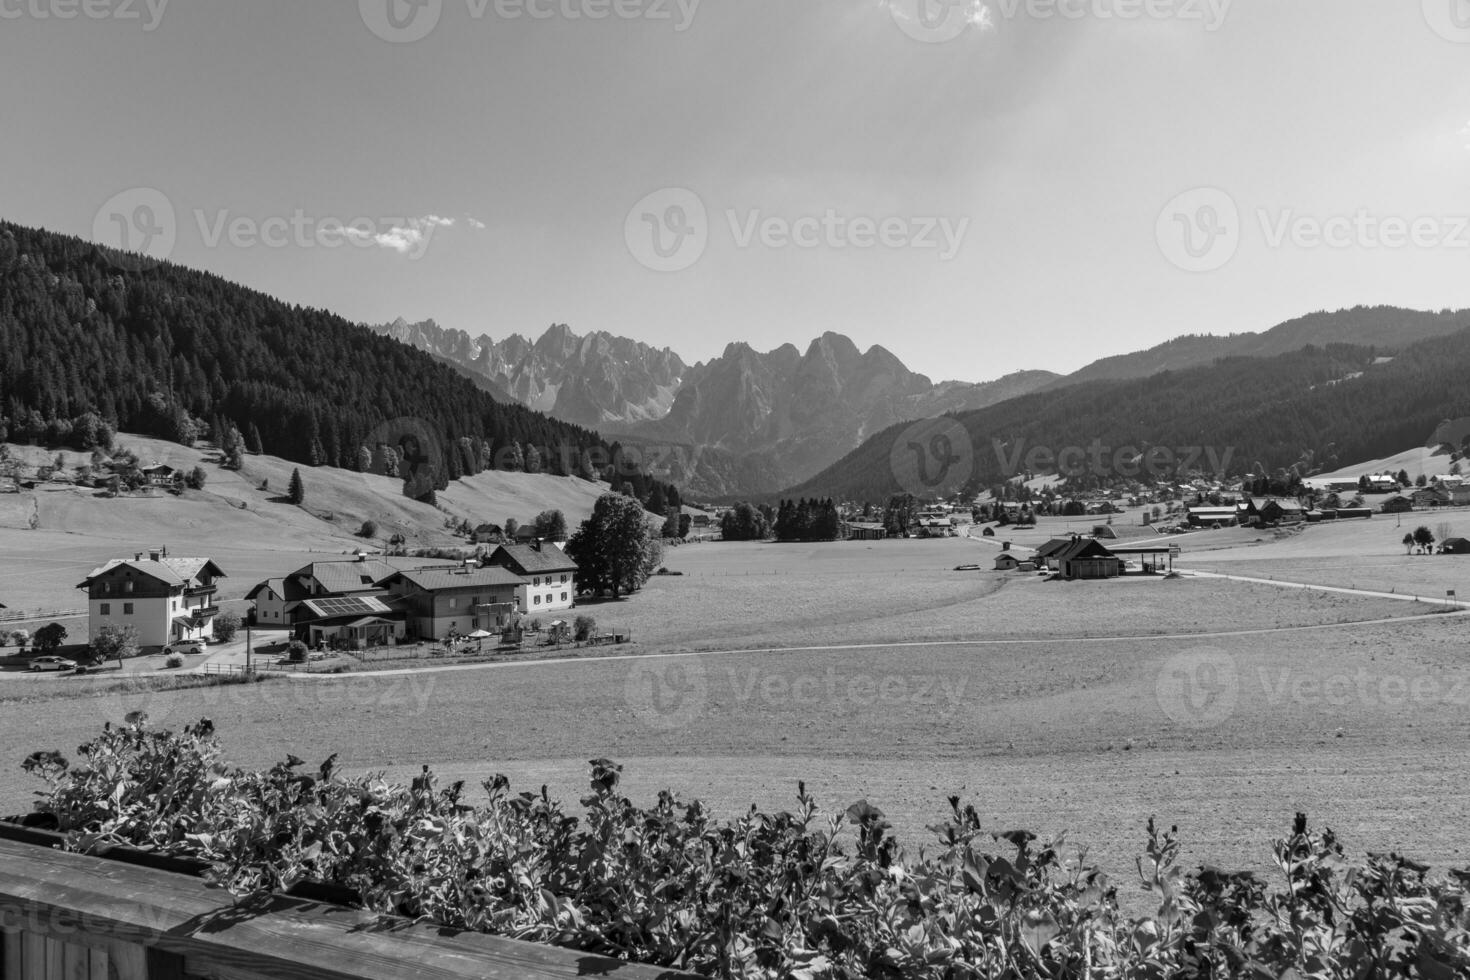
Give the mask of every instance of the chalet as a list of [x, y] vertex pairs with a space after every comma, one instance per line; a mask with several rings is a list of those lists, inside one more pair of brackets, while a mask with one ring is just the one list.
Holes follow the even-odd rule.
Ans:
[[155, 463], [149, 466], [141, 468], [140, 471], [146, 483], [151, 486], [165, 488], [172, 487], [182, 482], [184, 476], [181, 471], [165, 464]]
[[1093, 538], [1077, 538], [1056, 556], [1060, 575], [1067, 580], [1116, 578], [1122, 575], [1122, 561]]
[[1437, 485], [1416, 490], [1410, 496], [1415, 507], [1421, 509], [1429, 509], [1453, 505], [1453, 496], [1449, 489]]
[[485, 558], [485, 566], [504, 568], [519, 576], [523, 581], [518, 591], [521, 612], [528, 614], [567, 609], [574, 607], [576, 593], [575, 576], [578, 570], [578, 564], [558, 548], [549, 545], [513, 546], [501, 545]]
[[1360, 507], [1358, 508], [1338, 508], [1335, 512], [1335, 519], [1339, 520], [1360, 519], [1371, 519], [1373, 515], [1372, 508]]
[[535, 524], [519, 525], [514, 536], [515, 540], [514, 543], [521, 545], [532, 545], [538, 540], [538, 536]]
[[1241, 523], [1282, 524], [1293, 524], [1305, 522], [1307, 509], [1299, 500], [1292, 498], [1266, 497], [1247, 498], [1241, 513]]
[[1240, 511], [1234, 504], [1229, 506], [1197, 506], [1189, 507], [1187, 511], [1189, 524], [1196, 527], [1228, 527], [1236, 525], [1239, 521]]
[[1380, 509], [1384, 513], [1403, 513], [1410, 512], [1415, 508], [1411, 499], [1402, 495], [1397, 495], [1383, 502]]
[[1442, 554], [1459, 555], [1463, 555], [1470, 554], [1470, 540], [1460, 537], [1447, 538], [1442, 544], [1440, 550]]
[[496, 607], [503, 608], [516, 603], [524, 581], [519, 575], [507, 568], [492, 566], [476, 568], [466, 566], [429, 568], [399, 571], [379, 584], [386, 590], [388, 605], [404, 613], [408, 635], [415, 638], [440, 640], [455, 636], [467, 636], [479, 630], [492, 631], [502, 627]]
[[884, 540], [887, 536], [887, 531], [884, 525], [876, 523], [852, 522], [844, 522], [841, 526], [842, 537], [847, 540], [871, 541]]
[[485, 523], [475, 528], [472, 535], [472, 539], [475, 544], [501, 544], [504, 540], [504, 532], [502, 526], [491, 523]]
[[175, 642], [213, 638], [213, 623], [220, 610], [215, 603], [216, 581], [226, 574], [209, 558], [171, 557], [162, 549], [135, 555], [133, 559], [114, 559], [98, 568], [76, 587], [89, 593], [89, 633], [95, 637], [104, 626], [134, 627], [140, 647], [161, 648]]
[[1054, 571], [1060, 571], [1060, 554], [1073, 544], [1074, 538], [1058, 538], [1049, 540], [1035, 551], [1033, 557], [1040, 565]]
[[[301, 567], [282, 578], [269, 579], [256, 585], [245, 597], [252, 603], [252, 621], [257, 626], [290, 628], [296, 637], [311, 642], [334, 639], [379, 644], [407, 636], [405, 616], [389, 604], [389, 592], [378, 583], [397, 573], [408, 559], [384, 560], [360, 552], [355, 559], [315, 562]], [[413, 559], [414, 567], [459, 567], [458, 563], [436, 564]]]
[[[1376, 493], [1394, 493], [1401, 487], [1397, 477], [1390, 474], [1376, 474], [1367, 477], [1367, 492]], [[1363, 483], [1359, 482], [1354, 488], [1361, 487]]]

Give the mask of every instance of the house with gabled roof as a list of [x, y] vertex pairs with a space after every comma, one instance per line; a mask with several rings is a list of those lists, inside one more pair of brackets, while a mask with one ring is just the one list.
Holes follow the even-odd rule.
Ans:
[[217, 580], [227, 576], [211, 558], [169, 556], [165, 548], [136, 554], [133, 559], [114, 559], [92, 571], [77, 587], [88, 592], [90, 635], [95, 636], [106, 626], [134, 627], [141, 648], [162, 648], [176, 642], [213, 639], [213, 623], [220, 610], [216, 602]]
[[1056, 556], [1059, 574], [1068, 580], [1083, 579], [1104, 579], [1120, 577], [1122, 573], [1122, 560], [1095, 539], [1078, 537]]
[[516, 604], [524, 580], [516, 572], [504, 567], [475, 567], [467, 565], [400, 570], [379, 583], [390, 606], [404, 615], [409, 635], [414, 638], [440, 640], [456, 636], [464, 637], [480, 630], [495, 632], [505, 627], [500, 609]]
[[485, 559], [485, 565], [508, 569], [522, 578], [524, 583], [518, 592], [521, 612], [529, 614], [574, 608], [576, 594], [575, 577], [578, 570], [577, 563], [554, 545], [502, 545], [491, 552]]

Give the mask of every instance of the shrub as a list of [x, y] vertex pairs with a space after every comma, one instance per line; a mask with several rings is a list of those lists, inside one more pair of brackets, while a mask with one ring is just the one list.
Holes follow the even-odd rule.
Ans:
[[375, 539], [378, 535], [378, 525], [371, 519], [364, 521], [358, 533], [358, 536], [367, 539]]
[[68, 633], [67, 629], [60, 624], [53, 622], [37, 630], [34, 637], [34, 644], [37, 650], [48, 654], [53, 653], [66, 640]]
[[293, 640], [288, 647], [288, 658], [290, 662], [297, 663], [305, 663], [308, 658], [308, 648], [306, 644], [299, 640]]
[[184, 663], [184, 658], [182, 654], [175, 652], [170, 652], [165, 659], [165, 666], [169, 669], [178, 669], [183, 667]]
[[596, 623], [593, 617], [585, 615], [579, 615], [574, 622], [574, 639], [579, 642], [584, 642], [596, 635]]
[[236, 636], [241, 626], [241, 619], [238, 614], [231, 612], [221, 613], [214, 621], [213, 628], [214, 635], [217, 640], [223, 642], [228, 642]]
[[1177, 834], [1148, 823], [1138, 874], [1159, 904], [1154, 916], [1129, 919], [1119, 911], [1116, 888], [1102, 873], [1025, 831], [986, 832], [975, 809], [952, 796], [933, 849], [913, 855], [899, 847], [881, 810], [862, 800], [835, 817], [825, 817], [800, 783], [795, 812], [749, 814], [717, 823], [704, 805], [664, 793], [646, 810], [619, 794], [620, 765], [594, 760], [584, 815], [570, 816], [545, 793], [512, 794], [505, 776], [484, 781], [481, 805], [467, 803], [462, 782], [441, 789], [427, 768], [407, 787], [337, 773], [334, 755], [309, 775], [295, 756], [263, 772], [226, 766], [208, 720], [175, 734], [147, 729], [145, 719], [132, 715], [127, 726], [105, 728], [73, 764], [56, 752], [35, 752], [23, 767], [49, 784], [36, 806], [79, 851], [116, 843], [209, 860], [212, 880], [238, 896], [259, 897], [307, 878], [354, 889], [369, 910], [721, 977], [933, 980], [1043, 977], [1070, 980], [1185, 977], [1449, 978], [1470, 972], [1469, 870], [1434, 879], [1425, 866], [1400, 856], [1375, 854], [1354, 866], [1331, 830], [1313, 831], [1302, 814], [1273, 851], [1282, 882], [1271, 886], [1251, 872], [1180, 869]]

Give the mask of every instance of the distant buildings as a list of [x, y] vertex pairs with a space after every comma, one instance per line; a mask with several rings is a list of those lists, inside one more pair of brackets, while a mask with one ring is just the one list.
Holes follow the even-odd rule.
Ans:
[[554, 545], [502, 545], [489, 554], [485, 560], [487, 565], [508, 569], [522, 580], [517, 594], [521, 610], [526, 613], [546, 612], [573, 608], [575, 595], [574, 577], [578, 569], [577, 563]]
[[175, 642], [213, 638], [213, 623], [220, 610], [216, 604], [217, 580], [226, 576], [219, 566], [207, 558], [171, 557], [163, 549], [135, 554], [133, 559], [114, 559], [97, 569], [76, 587], [88, 592], [90, 633], [94, 636], [106, 626], [134, 627], [141, 647], [163, 647]]

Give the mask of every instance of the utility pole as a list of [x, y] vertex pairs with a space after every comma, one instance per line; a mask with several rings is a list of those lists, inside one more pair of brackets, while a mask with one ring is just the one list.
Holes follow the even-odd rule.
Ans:
[[252, 658], [252, 634], [251, 627], [249, 624], [246, 625], [247, 637], [245, 673], [249, 675], [253, 673]]

